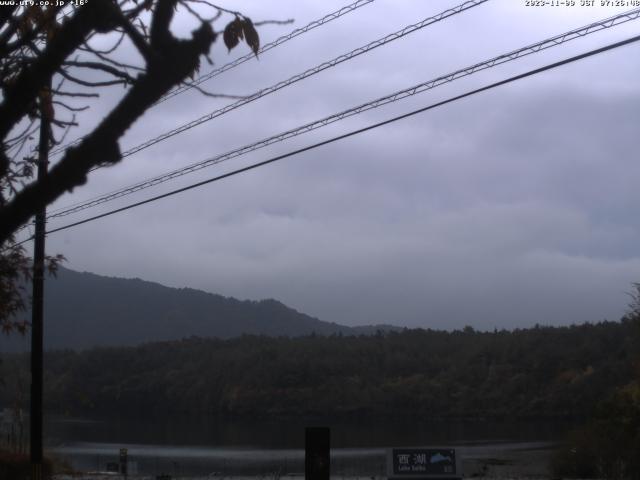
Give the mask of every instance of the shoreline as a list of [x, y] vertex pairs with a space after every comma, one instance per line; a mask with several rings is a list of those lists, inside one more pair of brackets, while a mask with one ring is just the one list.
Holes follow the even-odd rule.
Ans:
[[[556, 443], [552, 442], [523, 442], [516, 443], [463, 446], [455, 446], [461, 459], [463, 478], [481, 479], [486, 478], [516, 478], [521, 479], [550, 478], [548, 464]], [[128, 476], [126, 480], [157, 480], [158, 475], [169, 474], [168, 480], [304, 480], [304, 466], [303, 451], [300, 451], [301, 457], [295, 462], [289, 462], [287, 471], [281, 464], [273, 469], [277, 462], [271, 464], [271, 469], [265, 465], [262, 473], [256, 474], [243, 473], [239, 470], [235, 474], [232, 466], [224, 473], [212, 469], [207, 473], [172, 472], [171, 469], [158, 470], [154, 473], [146, 472]], [[386, 480], [386, 475], [379, 465], [380, 461], [384, 462], [385, 449], [380, 449], [380, 454], [370, 455], [366, 463], [356, 457], [348, 459], [332, 453], [332, 470], [336, 473], [331, 475], [331, 480]], [[83, 473], [53, 475], [53, 480], [125, 480], [123, 475], [87, 471]]]

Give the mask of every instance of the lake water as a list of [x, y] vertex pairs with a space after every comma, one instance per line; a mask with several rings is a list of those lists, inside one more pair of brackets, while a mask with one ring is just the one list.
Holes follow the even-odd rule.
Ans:
[[222, 475], [269, 475], [275, 472], [283, 475], [304, 472], [304, 434], [306, 426], [327, 426], [331, 428], [331, 453], [332, 473], [340, 475], [385, 475], [386, 450], [392, 447], [426, 445], [455, 445], [465, 458], [495, 457], [496, 452], [549, 448], [570, 426], [557, 422], [459, 422], [389, 421], [320, 422], [302, 421], [234, 421], [214, 419], [168, 417], [148, 419], [109, 419], [95, 420], [50, 418], [46, 423], [45, 436], [49, 450], [81, 471], [105, 471], [109, 462], [117, 462], [120, 448], [128, 448], [129, 459], [135, 462], [138, 474], [207, 475], [215, 471]]

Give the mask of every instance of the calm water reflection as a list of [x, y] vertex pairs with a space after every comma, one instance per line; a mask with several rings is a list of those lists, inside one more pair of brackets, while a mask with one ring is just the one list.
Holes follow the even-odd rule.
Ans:
[[53, 446], [70, 442], [127, 443], [163, 445], [180, 445], [233, 446], [271, 448], [299, 448], [304, 444], [304, 427], [315, 425], [329, 426], [332, 430], [331, 437], [332, 446], [343, 448], [383, 447], [391, 445], [413, 445], [433, 443], [460, 443], [514, 441], [540, 441], [557, 439], [570, 425], [565, 422], [547, 421], [513, 422], [503, 421], [448, 422], [401, 421], [364, 421], [344, 422], [289, 420], [236, 421], [200, 418], [166, 417], [162, 418], [73, 419], [49, 418], [46, 427], [47, 443]]

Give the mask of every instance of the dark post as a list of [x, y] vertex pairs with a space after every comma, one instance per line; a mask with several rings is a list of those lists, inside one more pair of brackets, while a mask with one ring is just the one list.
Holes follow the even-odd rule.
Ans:
[[305, 480], [329, 480], [330, 474], [330, 429], [327, 427], [307, 427], [305, 433]]
[[[32, 469], [32, 480], [42, 480], [43, 448], [43, 307], [44, 283], [45, 230], [46, 206], [37, 211], [35, 218], [34, 251], [32, 291], [31, 362], [30, 428], [30, 453]], [[38, 166], [37, 181], [43, 181], [47, 174], [50, 131], [50, 122], [49, 113], [42, 96], [40, 102], [41, 116], [39, 138]]]
[[127, 448], [121, 448], [120, 451], [119, 464], [120, 462], [120, 474], [121, 472], [126, 480], [128, 473], [127, 462], [128, 464], [128, 452]]

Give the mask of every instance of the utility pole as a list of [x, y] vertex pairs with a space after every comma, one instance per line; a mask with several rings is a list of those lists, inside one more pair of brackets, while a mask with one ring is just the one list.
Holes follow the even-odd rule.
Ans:
[[[32, 291], [31, 360], [30, 429], [30, 457], [32, 469], [31, 480], [42, 480], [43, 450], [43, 309], [44, 287], [45, 233], [46, 206], [44, 206], [36, 213], [35, 220], [34, 249]], [[46, 105], [50, 100], [50, 81], [40, 97], [40, 122], [37, 182], [43, 181], [47, 177], [49, 145], [51, 124], [50, 111], [50, 104]]]

